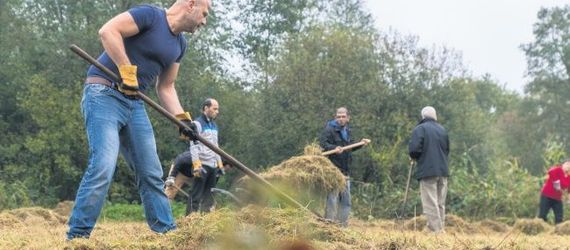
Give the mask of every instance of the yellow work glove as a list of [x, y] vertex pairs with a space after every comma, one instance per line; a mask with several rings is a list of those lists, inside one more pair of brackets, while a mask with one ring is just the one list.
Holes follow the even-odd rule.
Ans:
[[119, 91], [127, 95], [136, 95], [139, 89], [137, 75], [137, 66], [135, 65], [119, 65], [118, 69], [122, 80], [122, 82], [118, 87]]
[[194, 177], [200, 178], [207, 174], [207, 172], [202, 166], [202, 164], [200, 160], [195, 160], [197, 161], [192, 162], [193, 167], [193, 171], [192, 172]]
[[186, 112], [175, 115], [175, 117], [190, 128], [191, 129], [188, 129], [184, 127], [179, 127], [179, 135], [181, 140], [187, 140], [185, 141], [191, 140], [196, 141], [197, 139], [197, 135], [196, 131], [197, 131], [196, 125], [192, 122], [192, 118], [188, 112]]
[[217, 164], [217, 169], [216, 176], [219, 177], [225, 175], [225, 173], [224, 166], [222, 161], [218, 161]]

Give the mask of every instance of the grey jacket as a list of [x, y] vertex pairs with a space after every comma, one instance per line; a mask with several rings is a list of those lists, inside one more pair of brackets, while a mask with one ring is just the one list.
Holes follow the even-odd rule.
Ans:
[[[198, 141], [190, 142], [190, 150], [192, 157], [192, 161], [194, 162], [198, 160], [202, 161], [202, 165], [213, 167], [215, 168], [219, 161], [221, 164], [221, 157], [209, 148]], [[200, 136], [216, 146], [218, 146], [218, 128], [214, 121], [210, 120], [203, 115], [202, 115], [193, 121], [196, 126], [197, 132]]]

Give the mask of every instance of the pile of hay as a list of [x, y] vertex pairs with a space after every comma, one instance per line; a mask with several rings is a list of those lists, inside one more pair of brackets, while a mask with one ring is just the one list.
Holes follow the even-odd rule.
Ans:
[[425, 216], [421, 215], [410, 219], [404, 223], [404, 228], [408, 230], [418, 231], [422, 231], [427, 225], [427, 219]]
[[474, 227], [471, 223], [464, 221], [461, 217], [451, 214], [447, 214], [445, 220], [445, 231], [454, 232], [452, 231], [463, 233], [472, 233], [477, 232], [476, 227]]
[[[462, 218], [452, 214], [447, 214], [445, 221], [445, 231], [451, 232], [468, 233], [473, 233], [477, 231], [475, 227], [468, 222], [464, 221]], [[423, 215], [421, 215], [410, 219], [404, 223], [404, 229], [416, 231], [421, 231], [427, 228], [427, 218]]]
[[[346, 187], [346, 181], [345, 177], [339, 170], [329, 159], [320, 155], [320, 149], [313, 144], [304, 148], [305, 155], [293, 157], [259, 174], [263, 178], [273, 184], [281, 190], [294, 198], [303, 204], [307, 204], [317, 200], [323, 200], [327, 192], [336, 191], [343, 191]], [[258, 198], [271, 196], [266, 187], [257, 185], [252, 179], [246, 176], [242, 178], [238, 181], [237, 186], [250, 192], [249, 197], [240, 197], [249, 202], [253, 200], [265, 200], [268, 198]]]
[[509, 227], [507, 224], [500, 222], [488, 219], [486, 219], [479, 222], [478, 221], [478, 226], [482, 229], [489, 230], [487, 231], [494, 232], [503, 233], [509, 231]]
[[565, 221], [555, 226], [554, 233], [560, 235], [570, 235], [570, 221]]
[[514, 229], [518, 230], [525, 234], [530, 235], [536, 235], [547, 231], [551, 228], [550, 227], [547, 223], [540, 219], [536, 218], [532, 219], [520, 219], [516, 221], [514, 225]]
[[55, 208], [54, 207], [53, 211], [60, 215], [65, 217], [69, 217], [71, 214], [72, 208], [73, 210], [74, 202], [72, 201], [61, 201], [63, 202], [59, 202]]
[[66, 222], [66, 218], [50, 210], [38, 207], [31, 207], [29, 208], [23, 208], [12, 210], [7, 211], [0, 213], [0, 231], [5, 229], [9, 229], [20, 228], [32, 225], [38, 225], [55, 226], [63, 224]]
[[304, 155], [313, 156], [321, 156], [322, 152], [321, 148], [315, 143], [313, 143], [306, 146], [305, 145], [304, 151]]
[[175, 245], [182, 249], [295, 249], [294, 246], [302, 246], [308, 249], [337, 249], [336, 245], [349, 246], [353, 249], [369, 249], [371, 239], [367, 238], [361, 234], [344, 230], [333, 224], [323, 222], [317, 219], [309, 212], [297, 209], [285, 209], [262, 207], [250, 205], [238, 211], [234, 211], [227, 209], [220, 209], [210, 213], [202, 215], [195, 213], [177, 222], [179, 229], [173, 232], [171, 239], [176, 240]]
[[5, 212], [1, 213], [0, 214], [0, 231], [2, 230], [6, 230], [16, 228], [20, 228], [24, 226], [25, 226], [17, 217], [9, 213]]
[[265, 172], [260, 174], [263, 178], [269, 181], [280, 182], [280, 183], [285, 182], [289, 184], [293, 187], [298, 187], [300, 191], [307, 188], [314, 190], [321, 190], [325, 192], [330, 192], [336, 190], [344, 191], [346, 182], [345, 178], [339, 170], [326, 157], [313, 155], [313, 156], [304, 155], [304, 156], [293, 157], [272, 168]]

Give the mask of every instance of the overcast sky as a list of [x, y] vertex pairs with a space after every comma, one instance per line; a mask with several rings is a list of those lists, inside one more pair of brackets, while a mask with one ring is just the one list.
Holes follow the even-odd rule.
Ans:
[[376, 20], [376, 26], [383, 31], [387, 31], [390, 27], [405, 35], [415, 35], [419, 37], [420, 46], [427, 47], [434, 45], [444, 45], [460, 52], [467, 67], [476, 75], [481, 75], [488, 73], [502, 85], [508, 89], [523, 93], [524, 84], [529, 80], [524, 77], [526, 70], [526, 62], [524, 52], [518, 47], [524, 43], [528, 43], [533, 40], [532, 27], [537, 21], [537, 12], [542, 7], [562, 6], [566, 4], [570, 4], [570, 0], [365, 0], [365, 4]]

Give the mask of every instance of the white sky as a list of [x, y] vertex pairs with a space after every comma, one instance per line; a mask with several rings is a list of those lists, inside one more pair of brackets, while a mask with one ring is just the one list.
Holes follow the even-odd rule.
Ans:
[[566, 4], [570, 4], [570, 0], [365, 0], [365, 5], [375, 18], [377, 27], [384, 32], [391, 28], [404, 35], [415, 35], [419, 37], [420, 46], [427, 47], [444, 45], [461, 53], [465, 64], [476, 75], [490, 74], [492, 78], [508, 89], [521, 93], [528, 79], [524, 77], [526, 70], [526, 61], [524, 52], [518, 47], [522, 44], [531, 42], [533, 38], [532, 27], [538, 21], [536, 12], [542, 7], [562, 6]]

